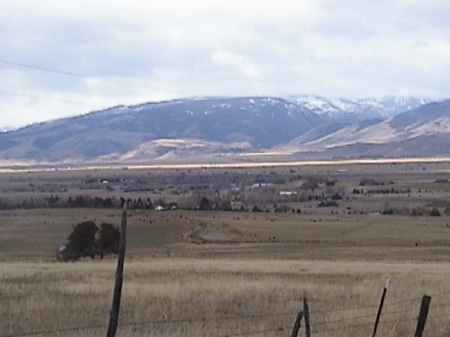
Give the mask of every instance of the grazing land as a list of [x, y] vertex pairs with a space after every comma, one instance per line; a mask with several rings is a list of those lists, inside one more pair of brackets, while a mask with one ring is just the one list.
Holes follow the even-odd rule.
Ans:
[[66, 240], [74, 225], [83, 221], [108, 222], [119, 226], [121, 217], [120, 198], [130, 200], [124, 286], [118, 336], [289, 336], [305, 295], [309, 302], [313, 336], [362, 336], [372, 333], [385, 278], [391, 279], [378, 332], [379, 336], [413, 336], [423, 294], [433, 296], [424, 336], [437, 337], [449, 336], [450, 327], [450, 162], [411, 162], [291, 166], [227, 167], [112, 169], [3, 172], [0, 179], [0, 336], [105, 336], [114, 283], [115, 257], [64, 263], [56, 262], [55, 252]]

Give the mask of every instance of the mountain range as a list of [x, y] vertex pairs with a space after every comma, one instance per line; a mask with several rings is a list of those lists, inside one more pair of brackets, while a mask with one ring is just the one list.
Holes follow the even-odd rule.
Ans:
[[99, 162], [140, 163], [152, 161], [194, 161], [241, 160], [244, 155], [260, 156], [276, 154], [286, 159], [308, 159], [397, 157], [435, 157], [450, 156], [450, 100], [438, 102], [419, 98], [389, 97], [370, 99], [348, 99], [298, 95], [281, 98], [277, 97], [213, 97], [182, 99], [131, 106], [120, 106], [79, 116], [32, 125], [20, 129], [0, 133], [0, 160], [40, 162]]

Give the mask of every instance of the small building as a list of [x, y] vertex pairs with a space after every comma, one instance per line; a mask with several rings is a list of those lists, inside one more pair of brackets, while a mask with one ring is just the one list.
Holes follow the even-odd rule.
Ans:
[[291, 197], [289, 196], [297, 195], [297, 191], [280, 191], [279, 194], [281, 196], [286, 196]]
[[243, 203], [240, 201], [231, 201], [231, 209], [234, 211], [239, 211], [243, 209]]

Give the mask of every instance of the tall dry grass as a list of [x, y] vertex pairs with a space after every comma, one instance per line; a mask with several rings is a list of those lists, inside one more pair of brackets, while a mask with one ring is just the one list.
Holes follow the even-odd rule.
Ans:
[[[448, 284], [450, 269], [447, 263], [398, 263], [378, 262], [273, 260], [265, 258], [245, 259], [212, 259], [149, 258], [126, 262], [122, 303], [118, 336], [288, 336], [306, 293], [309, 300], [313, 336], [367, 336], [371, 334], [385, 278], [389, 276], [392, 280], [386, 300], [378, 336], [413, 336], [422, 295], [427, 293], [433, 297], [425, 336], [441, 337], [450, 326], [450, 288]], [[114, 280], [115, 261], [83, 261], [78, 263], [20, 262], [0, 262], [0, 336], [105, 336]]]

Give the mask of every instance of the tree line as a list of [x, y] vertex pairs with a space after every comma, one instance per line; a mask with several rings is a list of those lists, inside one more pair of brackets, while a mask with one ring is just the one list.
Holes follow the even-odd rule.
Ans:
[[[122, 203], [122, 198], [108, 197], [93, 197], [86, 195], [82, 195], [70, 196], [65, 199], [56, 195], [50, 195], [49, 197], [43, 198], [34, 198], [24, 199], [19, 203], [8, 200], [0, 199], [0, 210], [21, 209], [31, 209], [54, 208], [102, 208], [107, 209], [120, 208]], [[177, 206], [176, 203], [167, 203], [162, 197], [153, 202], [150, 198], [138, 198], [136, 199], [131, 199], [129, 204], [131, 209], [153, 209], [157, 206], [170, 207]]]

